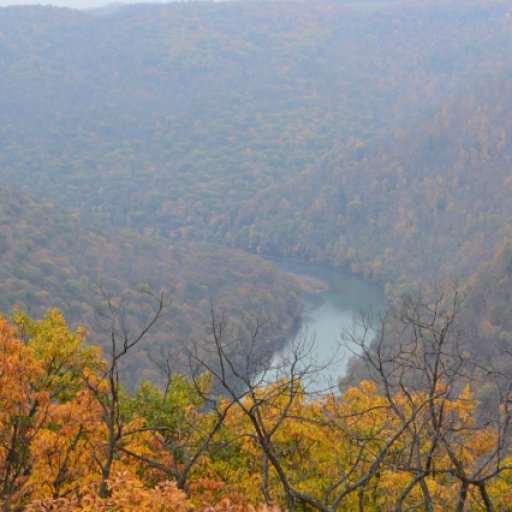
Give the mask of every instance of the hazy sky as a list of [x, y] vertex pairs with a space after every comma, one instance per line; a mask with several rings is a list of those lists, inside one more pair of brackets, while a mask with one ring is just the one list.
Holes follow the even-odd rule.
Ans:
[[114, 3], [164, 3], [166, 0], [124, 0], [120, 1], [112, 0], [0, 0], [0, 7], [12, 5], [47, 5], [62, 6], [80, 9], [82, 8], [97, 7], [103, 6]]

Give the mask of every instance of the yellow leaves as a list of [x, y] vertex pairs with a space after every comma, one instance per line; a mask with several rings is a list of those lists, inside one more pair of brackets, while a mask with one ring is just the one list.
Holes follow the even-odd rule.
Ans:
[[377, 387], [375, 383], [367, 380], [363, 380], [359, 385], [359, 388], [369, 397], [374, 397], [377, 392]]
[[405, 472], [394, 469], [392, 470], [388, 470], [382, 471], [379, 475], [379, 486], [382, 491], [387, 494], [391, 496], [396, 496], [398, 489], [404, 489], [412, 478]]
[[506, 468], [498, 478], [495, 478], [490, 481], [489, 490], [490, 495], [494, 498], [493, 502], [496, 510], [510, 510], [512, 505], [512, 485], [510, 485], [512, 477], [512, 458], [509, 457], [502, 462], [502, 467]]
[[352, 387], [347, 390], [344, 396], [344, 400], [350, 407], [362, 410], [367, 409], [374, 400], [378, 400], [377, 389], [376, 385], [372, 381], [363, 380], [358, 387]]
[[446, 405], [446, 410], [455, 414], [459, 421], [466, 426], [469, 426], [473, 424], [473, 420], [477, 404], [473, 393], [469, 385], [466, 385], [457, 399], [452, 401], [443, 401]]
[[488, 428], [483, 428], [481, 429], [474, 430], [468, 442], [468, 448], [472, 451], [474, 460], [476, 460], [480, 457], [492, 452], [498, 441], [498, 434], [494, 431]]
[[[82, 333], [69, 332], [61, 315], [54, 311], [37, 323], [18, 313], [15, 329], [0, 317], [0, 478], [8, 460], [21, 461], [16, 473], [25, 477], [14, 479], [0, 500], [11, 499], [14, 506], [31, 512], [54, 511], [139, 511], [256, 512], [255, 506], [262, 501], [261, 485], [265, 482], [270, 497], [283, 507], [287, 503], [280, 476], [261, 450], [265, 441], [280, 465], [280, 471], [294, 489], [322, 501], [330, 488], [334, 494], [366, 477], [379, 457], [378, 469], [369, 476], [360, 496], [369, 509], [389, 510], [395, 506], [397, 495], [414, 482], [403, 506], [409, 510], [421, 510], [425, 487], [434, 500], [434, 508], [441, 504], [451, 507], [457, 494], [459, 465], [469, 475], [492, 456], [499, 439], [492, 427], [475, 428], [477, 402], [469, 385], [452, 399], [445, 383], [439, 383], [432, 395], [412, 390], [384, 397], [374, 383], [365, 380], [342, 396], [328, 395], [309, 402], [300, 382], [283, 379], [247, 395], [241, 403], [218, 399], [214, 409], [206, 409], [204, 398], [187, 376], [174, 376], [165, 394], [149, 383], [141, 383], [132, 398], [119, 389], [119, 413], [109, 425], [109, 384], [101, 377], [99, 351], [81, 347]], [[511, 491], [492, 475], [493, 465], [478, 470], [501, 505], [512, 499]], [[108, 458], [109, 441], [115, 436], [109, 498], [99, 498], [102, 465]], [[187, 475], [188, 497], [166, 478], [180, 476], [193, 455], [194, 463]], [[357, 506], [358, 494], [352, 493], [341, 503], [348, 511]], [[203, 392], [210, 390], [211, 380], [206, 377], [198, 384]], [[423, 489], [414, 479], [424, 470]], [[215, 424], [224, 411], [226, 415], [223, 424]], [[470, 492], [468, 500], [477, 501], [477, 493]], [[503, 474], [512, 478], [511, 469]]]

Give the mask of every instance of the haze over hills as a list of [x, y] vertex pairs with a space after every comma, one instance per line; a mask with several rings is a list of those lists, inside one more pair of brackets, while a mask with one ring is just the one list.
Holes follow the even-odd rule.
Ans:
[[[191, 309], [210, 300], [199, 272], [198, 253], [216, 262], [207, 275], [222, 276], [220, 287], [228, 297], [240, 278], [255, 271], [243, 307], [264, 304], [273, 296], [277, 322], [288, 328], [297, 312], [296, 287], [261, 260], [241, 254], [240, 250], [267, 256], [283, 256], [322, 263], [382, 282], [391, 295], [451, 277], [476, 288], [489, 272], [497, 281], [508, 278], [506, 265], [493, 266], [511, 235], [510, 114], [512, 31], [511, 5], [506, 1], [381, 2], [378, 9], [354, 9], [350, 2], [190, 3], [128, 6], [100, 18], [81, 11], [44, 7], [0, 8], [0, 181], [8, 196], [25, 203], [28, 219], [10, 216], [7, 225], [36, 225], [31, 213], [54, 203], [53, 214], [77, 220], [85, 228], [65, 227], [70, 233], [81, 229], [92, 251], [89, 260], [102, 261], [100, 253], [113, 254], [103, 274], [118, 266], [126, 277], [134, 267], [141, 281], [152, 283], [154, 260], [171, 264], [164, 274], [183, 272], [194, 300]], [[67, 257], [78, 254], [68, 286], [38, 284], [30, 277], [19, 283], [3, 270], [4, 309], [21, 299], [39, 309], [47, 292], [54, 298], [46, 305], [59, 305], [71, 296], [76, 303], [88, 303], [82, 288], [101, 274], [81, 260], [83, 249], [70, 243], [65, 249]], [[496, 311], [509, 307], [507, 295], [490, 291], [478, 306], [485, 332], [508, 338], [510, 327]], [[2, 242], [10, 258], [2, 264], [45, 275], [45, 263], [7, 233]], [[198, 319], [189, 315], [184, 332], [195, 331]], [[177, 270], [178, 252], [189, 270]], [[35, 213], [44, 233], [46, 214]], [[118, 288], [135, 288], [135, 280], [129, 280]], [[46, 248], [45, 260], [58, 257]]]
[[[310, 0], [136, 5], [94, 11], [40, 6], [0, 8], [0, 311], [0, 420], [0, 507], [4, 512], [93, 511], [249, 512], [364, 510], [509, 510], [512, 499], [512, 105], [512, 0]], [[307, 331], [294, 338], [300, 319], [334, 319], [337, 340], [341, 326], [336, 300], [350, 316], [366, 299], [363, 288], [387, 297], [386, 311], [367, 316], [360, 327], [345, 331], [348, 353], [360, 355], [335, 375], [327, 374], [345, 354], [311, 346]], [[155, 318], [158, 322], [147, 336], [137, 337]]]
[[108, 10], [120, 8], [126, 5], [135, 3], [139, 4], [146, 3], [156, 4], [161, 3], [165, 3], [165, 0], [140, 0], [136, 1], [132, 0], [127, 0], [120, 2], [113, 2], [102, 0], [47, 0], [43, 1], [39, 0], [0, 0], [0, 7], [18, 6], [39, 5], [57, 7], [65, 7], [75, 9], [104, 9]]

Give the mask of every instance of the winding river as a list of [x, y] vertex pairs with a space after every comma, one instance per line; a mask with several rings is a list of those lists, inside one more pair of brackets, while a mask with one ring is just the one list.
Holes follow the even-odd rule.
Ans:
[[293, 344], [304, 337], [314, 342], [313, 356], [316, 364], [327, 367], [315, 375], [314, 382], [308, 385], [310, 389], [321, 390], [336, 384], [338, 378], [344, 374], [350, 352], [341, 341], [341, 332], [349, 332], [360, 336], [363, 330], [360, 321], [361, 312], [376, 315], [385, 309], [385, 299], [383, 291], [379, 286], [367, 282], [356, 276], [318, 265], [284, 259], [271, 259], [275, 264], [282, 269], [300, 276], [312, 277], [325, 285], [317, 292], [304, 292], [301, 298], [303, 307], [302, 325], [297, 337], [289, 342], [288, 346], [283, 349], [278, 357], [283, 357]]

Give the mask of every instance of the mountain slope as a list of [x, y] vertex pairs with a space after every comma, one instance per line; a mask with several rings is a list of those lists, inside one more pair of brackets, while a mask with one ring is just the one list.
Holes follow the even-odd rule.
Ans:
[[235, 318], [243, 312], [249, 311], [267, 322], [263, 335], [276, 342], [291, 332], [300, 308], [298, 297], [298, 285], [292, 278], [280, 272], [269, 262], [242, 252], [230, 250], [204, 243], [169, 244], [166, 240], [151, 239], [132, 233], [91, 227], [80, 220], [76, 214], [67, 212], [47, 201], [40, 201], [23, 192], [3, 188], [0, 192], [0, 285], [2, 290], [0, 308], [8, 313], [15, 304], [40, 317], [48, 307], [60, 308], [71, 323], [84, 325], [90, 332], [92, 340], [103, 345], [108, 344], [108, 336], [100, 330], [96, 310], [101, 307], [102, 297], [98, 293], [98, 285], [116, 301], [124, 300], [128, 326], [132, 331], [142, 326], [154, 307], [151, 297], [141, 289], [157, 294], [164, 289], [171, 304], [163, 321], [151, 332], [141, 350], [141, 356], [135, 366], [142, 370], [152, 366], [143, 353], [147, 351], [157, 352], [179, 338], [189, 343], [209, 335], [211, 307], [221, 309]]

